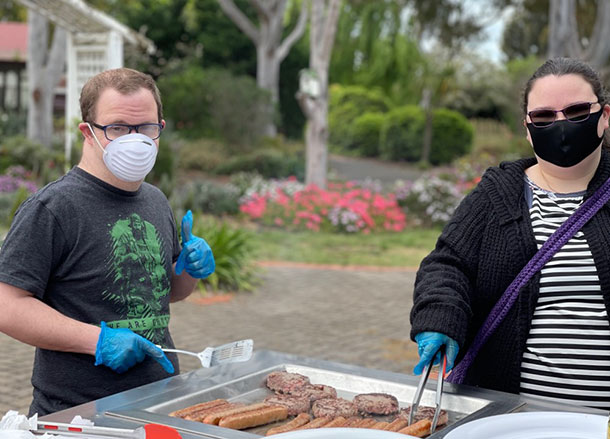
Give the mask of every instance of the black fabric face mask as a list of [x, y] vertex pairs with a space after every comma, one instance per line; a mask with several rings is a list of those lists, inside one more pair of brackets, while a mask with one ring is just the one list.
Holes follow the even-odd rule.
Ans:
[[561, 167], [570, 167], [579, 163], [595, 151], [602, 141], [602, 137], [598, 137], [597, 132], [598, 122], [602, 114], [602, 110], [595, 113], [591, 113], [588, 119], [582, 122], [570, 122], [566, 120], [558, 120], [546, 127], [536, 127], [530, 123], [526, 123], [531, 137], [535, 154], [544, 160]]

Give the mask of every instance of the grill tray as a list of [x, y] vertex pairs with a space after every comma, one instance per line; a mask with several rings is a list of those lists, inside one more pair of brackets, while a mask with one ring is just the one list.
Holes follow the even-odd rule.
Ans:
[[[267, 430], [284, 422], [238, 431], [175, 418], [167, 416], [170, 412], [199, 403], [220, 398], [248, 404], [259, 402], [273, 393], [265, 387], [265, 378], [270, 372], [283, 370], [304, 375], [310, 378], [311, 384], [325, 384], [335, 388], [339, 397], [352, 400], [355, 395], [362, 393], [387, 393], [396, 396], [402, 409], [410, 406], [416, 390], [418, 377], [329, 362], [266, 351], [258, 351], [249, 363], [222, 366], [218, 371], [208, 370], [206, 374], [202, 369], [182, 376], [183, 385], [164, 393], [159, 393], [130, 404], [107, 411], [106, 415], [144, 422], [162, 423], [190, 433], [213, 438], [254, 438], [264, 436]], [[428, 438], [434, 439], [441, 438], [449, 431], [459, 425], [481, 417], [514, 411], [523, 404], [516, 395], [477, 389], [446, 383], [441, 407], [449, 413], [449, 423]], [[435, 383], [430, 383], [424, 392], [421, 404], [434, 406]], [[387, 420], [391, 417], [378, 416], [379, 421]]]

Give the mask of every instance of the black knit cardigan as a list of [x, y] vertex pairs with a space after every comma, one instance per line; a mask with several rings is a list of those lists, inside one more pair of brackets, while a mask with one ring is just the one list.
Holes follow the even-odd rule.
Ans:
[[[477, 187], [463, 200], [441, 234], [433, 251], [423, 260], [416, 276], [413, 307], [411, 313], [411, 338], [423, 331], [434, 331], [446, 334], [458, 342], [460, 349], [456, 363], [463, 357], [487, 315], [509, 285], [537, 250], [524, 190], [524, 170], [536, 163], [534, 157], [501, 164], [486, 171]], [[520, 390], [520, 366], [538, 296], [540, 272], [521, 291], [518, 299], [504, 320], [480, 351], [466, 376], [465, 384], [516, 393]], [[606, 309], [610, 316], [610, 203], [604, 206], [582, 229], [587, 239], [597, 268]], [[610, 176], [610, 153], [603, 151], [599, 166], [587, 189], [585, 198], [590, 197]]]

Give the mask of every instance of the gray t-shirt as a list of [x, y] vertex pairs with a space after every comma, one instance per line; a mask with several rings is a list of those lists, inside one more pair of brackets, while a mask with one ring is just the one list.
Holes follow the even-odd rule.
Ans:
[[[35, 297], [66, 316], [82, 322], [97, 325], [103, 320], [112, 328], [129, 328], [156, 344], [174, 347], [168, 328], [172, 266], [181, 250], [173, 214], [165, 195], [154, 186], [145, 183], [135, 192], [123, 191], [100, 180], [76, 166], [63, 177], [43, 188], [23, 203], [17, 212], [0, 252], [0, 281], [31, 292]], [[90, 355], [36, 349], [32, 381], [35, 396], [29, 413], [47, 414], [165, 378], [169, 376], [155, 360], [148, 358], [121, 375], [104, 366], [94, 366], [94, 357]], [[178, 374], [179, 366], [176, 355], [168, 356]]]

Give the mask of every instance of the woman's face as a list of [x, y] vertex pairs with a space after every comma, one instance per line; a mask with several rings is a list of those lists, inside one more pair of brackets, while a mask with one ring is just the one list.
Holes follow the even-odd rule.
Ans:
[[[534, 150], [538, 164], [545, 172], [554, 174], [557, 178], [581, 178], [596, 168], [600, 160], [602, 137], [609, 124], [610, 106], [606, 105], [601, 107], [591, 85], [582, 76], [575, 74], [558, 76], [550, 75], [537, 79], [533, 84], [528, 96], [527, 108], [528, 114], [523, 122], [526, 126], [527, 138]], [[595, 114], [578, 122], [565, 121], [565, 115], [560, 111], [576, 104], [591, 104], [590, 111]], [[529, 113], [535, 110], [552, 110], [555, 114], [555, 123], [551, 112], [551, 117], [542, 116], [542, 122], [553, 122], [550, 126], [543, 128], [533, 126]], [[586, 112], [579, 111], [576, 115], [586, 115]]]
[[[549, 75], [536, 80], [533, 85], [528, 96], [528, 100], [527, 111], [543, 109], [561, 110], [575, 103], [594, 102], [599, 101], [591, 86], [582, 76], [575, 74], [568, 74], [559, 76]], [[604, 131], [609, 126], [610, 106], [604, 105], [603, 112], [598, 124], [598, 136], [601, 137]], [[596, 112], [600, 110], [600, 104], [591, 105], [591, 112]], [[564, 115], [561, 112], [556, 114], [557, 120], [565, 120]], [[528, 129], [526, 129], [528, 141], [532, 144], [532, 140]], [[524, 123], [531, 123], [529, 116], [526, 116]]]

